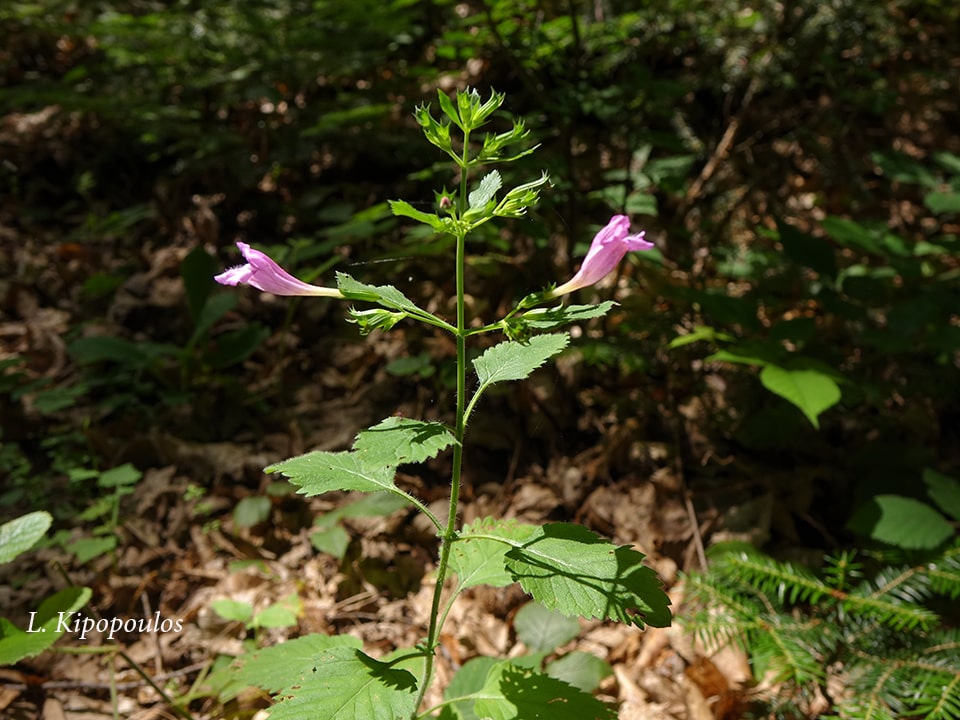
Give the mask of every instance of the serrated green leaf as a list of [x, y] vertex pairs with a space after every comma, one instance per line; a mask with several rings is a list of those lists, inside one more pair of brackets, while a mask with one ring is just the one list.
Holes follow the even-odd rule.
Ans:
[[334, 647], [320, 652], [313, 656], [313, 663], [300, 669], [298, 675], [289, 676], [279, 694], [286, 697], [268, 711], [269, 720], [302, 720], [306, 718], [323, 718], [327, 720], [393, 720], [410, 717], [415, 709], [417, 684], [415, 676], [407, 670], [392, 667], [388, 664], [375, 660], [358, 649], [347, 647]]
[[605, 316], [617, 303], [613, 301], [604, 301], [595, 305], [582, 305], [560, 306], [554, 308], [530, 310], [519, 318], [529, 327], [541, 330], [552, 330], [568, 324], [594, 318]]
[[478, 187], [468, 195], [468, 201], [470, 209], [484, 208], [493, 198], [502, 185], [502, 181], [499, 171], [493, 170], [483, 177]]
[[17, 627], [5, 618], [0, 618], [0, 666], [14, 664], [25, 658], [37, 655], [52, 645], [65, 631], [61, 618], [65, 618], [65, 624], [69, 625], [70, 621], [69, 615], [84, 606], [89, 600], [92, 594], [90, 589], [85, 587], [69, 587], [42, 601], [34, 616], [30, 616], [32, 624], [27, 627], [35, 632], [27, 632]]
[[398, 310], [422, 315], [426, 314], [401, 292], [391, 285], [383, 286], [375, 286], [362, 283], [343, 272], [337, 272], [336, 276], [338, 288], [345, 298], [353, 300], [377, 303], [389, 309]]
[[49, 528], [52, 523], [52, 517], [47, 511], [35, 511], [9, 521], [0, 526], [0, 564], [9, 562], [36, 544]]
[[482, 388], [494, 383], [499, 382], [524, 379], [549, 359], [563, 350], [569, 342], [569, 335], [562, 333], [533, 336], [527, 343], [511, 341], [503, 342], [488, 349], [474, 361], [474, 366], [480, 381]]
[[229, 621], [246, 623], [253, 615], [253, 606], [246, 602], [225, 598], [220, 598], [210, 602], [210, 608], [222, 618]]
[[670, 622], [669, 600], [653, 570], [642, 565], [644, 555], [628, 547], [617, 547], [580, 525], [565, 523], [553, 523], [537, 528], [524, 544], [506, 553], [506, 568], [528, 593], [546, 606], [571, 616], [612, 619], [641, 627], [645, 624], [665, 628]]
[[362, 492], [372, 492], [383, 491], [400, 492], [394, 483], [396, 467], [390, 466], [370, 467], [354, 452], [337, 452], [315, 451], [268, 466], [264, 471], [269, 473], [278, 472], [286, 476], [292, 484], [297, 485], [299, 493], [309, 496], [317, 495], [337, 490], [352, 490]]
[[394, 215], [407, 217], [429, 226], [437, 232], [444, 232], [446, 228], [446, 221], [435, 214], [431, 213], [426, 213], [416, 209], [408, 203], [404, 201], [390, 200], [389, 203], [390, 208]]
[[895, 495], [877, 495], [855, 512], [848, 524], [849, 529], [879, 541], [905, 549], [933, 549], [955, 534], [951, 525], [942, 515], [929, 505], [912, 498]]
[[760, 373], [760, 381], [767, 389], [791, 403], [801, 410], [815, 428], [819, 428], [818, 418], [820, 414], [839, 402], [841, 398], [840, 388], [832, 377], [820, 371], [807, 369], [790, 370], [774, 365], [766, 365]]
[[517, 613], [514, 619], [514, 625], [518, 638], [534, 653], [544, 651], [551, 652], [573, 639], [579, 634], [581, 629], [578, 621], [554, 610], [549, 609], [537, 602], [531, 602], [523, 606]]
[[434, 457], [440, 452], [456, 442], [455, 437], [444, 424], [399, 417], [388, 417], [376, 425], [359, 433], [353, 446], [354, 451], [364, 463], [372, 466], [383, 465], [391, 465], [395, 466], [406, 463], [419, 463]]
[[[520, 524], [513, 520], [484, 518], [465, 526], [451, 548], [450, 559], [450, 569], [458, 575], [460, 587], [465, 588], [481, 585], [503, 587], [511, 584], [515, 581], [505, 568], [505, 555], [515, 545], [524, 541], [532, 535], [537, 526]], [[503, 538], [507, 543], [485, 538], [471, 536], [480, 534]]]
[[960, 520], [960, 481], [927, 468], [923, 472], [923, 480], [927, 488], [928, 495], [936, 503], [939, 508], [956, 520]]
[[324, 652], [334, 648], [345, 648], [351, 650], [358, 650], [362, 648], [362, 642], [353, 636], [345, 634], [334, 636], [319, 634], [311, 634], [257, 651], [251, 655], [239, 659], [239, 667], [235, 672], [240, 681], [249, 685], [259, 687], [272, 693], [277, 693], [294, 682], [305, 677], [317, 663], [317, 658]]
[[561, 681], [544, 674], [504, 662], [496, 665], [491, 671], [474, 707], [478, 716], [494, 720], [614, 720], [616, 716], [613, 710], [592, 696]]
[[545, 670], [548, 675], [571, 685], [585, 692], [592, 693], [597, 689], [603, 679], [612, 675], [613, 671], [609, 663], [587, 652], [579, 651], [574, 651], [547, 665]]

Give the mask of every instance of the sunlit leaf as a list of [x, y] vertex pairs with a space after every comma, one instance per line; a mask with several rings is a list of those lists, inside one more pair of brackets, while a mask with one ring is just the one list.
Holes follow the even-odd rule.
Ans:
[[[505, 555], [513, 546], [529, 538], [535, 530], [537, 526], [521, 524], [513, 520], [483, 518], [465, 526], [451, 548], [450, 559], [450, 567], [458, 576], [461, 588], [485, 585], [502, 588], [515, 582], [514, 578], [505, 568]], [[504, 538], [504, 542], [478, 536], [484, 535], [496, 538]]]
[[566, 683], [544, 674], [503, 661], [493, 667], [475, 705], [476, 715], [491, 720], [535, 720], [539, 718], [553, 720], [613, 720], [617, 716], [613, 710], [592, 696]]
[[767, 389], [785, 399], [802, 411], [814, 427], [819, 428], [818, 416], [837, 403], [841, 398], [841, 391], [835, 380], [825, 373], [815, 370], [790, 370], [774, 365], [768, 365], [760, 372], [760, 380]]
[[299, 487], [298, 492], [310, 496], [337, 490], [353, 490], [363, 492], [389, 491], [398, 492], [394, 481], [396, 467], [391, 465], [370, 467], [357, 453], [316, 451], [268, 466], [264, 471], [269, 473], [278, 472], [284, 475], [295, 485]]
[[[14, 664], [25, 658], [35, 656], [49, 647], [63, 635], [72, 620], [71, 614], [84, 606], [93, 594], [89, 588], [75, 586], [67, 588], [44, 600], [28, 622], [33, 623], [25, 629], [18, 628], [5, 618], [0, 618], [0, 666]], [[33, 632], [26, 632], [32, 628]]]
[[522, 588], [547, 607], [571, 616], [611, 619], [641, 627], [645, 624], [660, 627], [668, 626], [671, 620], [670, 603], [655, 572], [642, 564], [644, 555], [628, 547], [616, 546], [580, 525], [564, 523], [552, 523], [537, 528], [525, 544], [506, 553], [506, 568]]
[[577, 636], [581, 629], [578, 621], [561, 613], [549, 609], [537, 602], [530, 602], [523, 606], [516, 614], [514, 620], [514, 626], [518, 637], [528, 648], [532, 652], [553, 651]]
[[36, 544], [49, 528], [53, 519], [50, 514], [44, 511], [32, 512], [9, 521], [0, 526], [0, 564], [9, 562]]
[[395, 466], [406, 463], [419, 463], [434, 457], [440, 452], [456, 442], [455, 437], [444, 424], [437, 422], [428, 422], [407, 418], [391, 416], [374, 426], [360, 432], [353, 446], [354, 451], [363, 462], [372, 465], [391, 465]]
[[511, 341], [504, 342], [490, 348], [473, 362], [482, 387], [498, 382], [524, 379], [549, 359], [563, 350], [569, 342], [569, 336], [565, 333], [534, 336], [526, 343]]
[[954, 535], [954, 530], [950, 523], [935, 509], [929, 505], [913, 498], [896, 495], [886, 494], [873, 497], [857, 510], [847, 525], [851, 530], [875, 540], [906, 549], [933, 549]]

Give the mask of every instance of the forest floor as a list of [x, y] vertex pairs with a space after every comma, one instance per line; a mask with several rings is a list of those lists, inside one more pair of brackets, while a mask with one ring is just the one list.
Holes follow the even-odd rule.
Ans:
[[[256, 690], [228, 693], [229, 662], [251, 644], [270, 645], [308, 633], [352, 633], [375, 656], [416, 643], [424, 636], [432, 593], [437, 542], [429, 526], [407, 508], [378, 514], [342, 512], [337, 525], [347, 532], [332, 553], [315, 536], [323, 517], [358, 500], [348, 493], [305, 498], [261, 470], [272, 462], [314, 449], [343, 450], [358, 431], [392, 414], [441, 420], [452, 393], [435, 375], [414, 380], [389, 374], [390, 363], [408, 356], [407, 341], [421, 344], [434, 363], [448, 362], [452, 349], [439, 337], [406, 337], [408, 329], [360, 338], [348, 330], [334, 331], [326, 309], [274, 333], [231, 380], [199, 373], [188, 381], [186, 400], [172, 402], [139, 376], [131, 388], [107, 366], [80, 366], [65, 349], [78, 334], [114, 334], [146, 342], [183, 323], [186, 304], [178, 269], [188, 247], [142, 249], [145, 270], [132, 274], [109, 301], [93, 306], [75, 291], [78, 278], [90, 278], [93, 261], [82, 247], [40, 241], [7, 246], [7, 262], [21, 271], [4, 289], [5, 322], [0, 325], [2, 358], [27, 358], [16, 370], [26, 392], [5, 399], [4, 437], [39, 455], [60, 453], [61, 463], [101, 457], [102, 470], [131, 462], [143, 475], [118, 502], [115, 525], [82, 513], [108, 492], [82, 473], [71, 478], [49, 463], [46, 475], [7, 480], [8, 490], [57, 516], [55, 539], [3, 569], [2, 612], [22, 628], [43, 599], [70, 583], [93, 590], [86, 617], [156, 619], [147, 632], [68, 632], [52, 650], [0, 672], [0, 712], [8, 719], [153, 718], [193, 717], [256, 717], [269, 700]], [[721, 456], [697, 430], [703, 406], [672, 407], [670, 396], [582, 367], [575, 355], [486, 400], [469, 429], [462, 521], [485, 517], [574, 521], [644, 553], [669, 592], [677, 619], [684, 615], [683, 573], [700, 568], [705, 545], [720, 535], [763, 542], [773, 526], [805, 512], [811, 499], [783, 497], [738, 458]], [[678, 623], [667, 629], [643, 629], [584, 620], [578, 637], [557, 650], [591, 652], [613, 667], [597, 691], [625, 720], [738, 718], [754, 696], [772, 690], [755, 684], [745, 655], [734, 647], [706, 650]], [[456, 605], [444, 629], [437, 672], [441, 689], [464, 662], [477, 655], [513, 657], [525, 653], [512, 619], [528, 598], [515, 587], [469, 590]], [[401, 470], [399, 481], [441, 515], [446, 513], [448, 456], [424, 466]], [[274, 606], [282, 618], [255, 629], [212, 610], [218, 599], [246, 603], [257, 613]], [[283, 317], [285, 302], [247, 291], [226, 325], [258, 312]], [[81, 562], [75, 556], [84, 539], [115, 534], [118, 546]], [[81, 388], [60, 408], [44, 407], [38, 396]], [[695, 447], [700, 463], [684, 469], [680, 435]], [[122, 399], [146, 387], [147, 395]]]

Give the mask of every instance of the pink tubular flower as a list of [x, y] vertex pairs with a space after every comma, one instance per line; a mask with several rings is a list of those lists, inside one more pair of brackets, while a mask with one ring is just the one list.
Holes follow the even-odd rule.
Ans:
[[653, 249], [654, 244], [644, 240], [644, 232], [629, 236], [630, 220], [626, 215], [615, 215], [604, 228], [597, 233], [579, 270], [569, 281], [549, 292], [548, 297], [557, 297], [596, 283], [614, 269], [622, 260], [627, 252]]
[[245, 265], [233, 267], [218, 275], [213, 279], [220, 284], [234, 286], [241, 284], [247, 284], [261, 291], [284, 296], [319, 296], [337, 298], [344, 298], [338, 290], [309, 284], [295, 278], [287, 272], [263, 252], [252, 248], [247, 244], [239, 241], [236, 244], [246, 261]]

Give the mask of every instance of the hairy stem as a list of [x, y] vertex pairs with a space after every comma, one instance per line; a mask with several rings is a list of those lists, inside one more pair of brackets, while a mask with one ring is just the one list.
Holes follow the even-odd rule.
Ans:
[[[415, 708], [421, 705], [432, 678], [434, 660], [440, 631], [442, 626], [440, 608], [452, 544], [456, 538], [465, 424], [466, 398], [466, 333], [464, 276], [465, 272], [465, 231], [459, 230], [456, 239], [456, 341], [457, 363], [455, 439], [452, 462], [451, 490], [446, 528], [441, 536], [441, 546], [426, 643], [426, 651], [424, 671]], [[459, 211], [463, 212], [467, 206], [469, 130], [465, 129], [461, 170]], [[412, 718], [418, 717], [416, 708]]]

